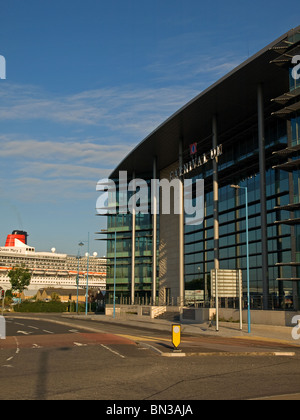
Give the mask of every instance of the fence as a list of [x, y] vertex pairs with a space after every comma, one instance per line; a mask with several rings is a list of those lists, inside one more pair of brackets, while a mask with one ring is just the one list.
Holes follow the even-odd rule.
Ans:
[[[289, 311], [297, 310], [300, 306], [300, 302], [294, 302], [292, 296], [285, 296], [281, 297], [276, 295], [270, 295], [268, 301], [268, 307], [270, 310]], [[170, 297], [164, 300], [157, 298], [155, 305], [150, 296], [144, 296], [142, 297], [135, 297], [134, 305], [143, 306], [172, 306], [176, 307], [180, 306], [180, 298]], [[214, 298], [203, 300], [205, 299], [200, 300], [196, 295], [194, 299], [189, 296], [188, 299], [184, 299], [183, 306], [197, 308], [215, 308], [215, 300]], [[239, 298], [223, 298], [219, 298], [219, 307], [222, 308], [239, 309]], [[263, 295], [256, 294], [250, 297], [250, 306], [252, 309], [261, 310], [263, 309]], [[131, 298], [127, 296], [122, 296], [120, 297], [116, 296], [116, 304], [121, 305], [131, 305]], [[245, 294], [242, 299], [242, 308], [247, 310], [247, 297]], [[106, 300], [106, 304], [113, 304], [113, 295], [109, 294]]]

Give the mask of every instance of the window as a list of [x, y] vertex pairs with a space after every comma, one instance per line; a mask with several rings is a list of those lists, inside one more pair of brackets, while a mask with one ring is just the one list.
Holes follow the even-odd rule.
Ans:
[[294, 117], [291, 121], [292, 140], [292, 144], [294, 145], [296, 145], [300, 144], [300, 115], [298, 111], [296, 114], [295, 112], [295, 119]]
[[293, 78], [292, 73], [293, 68], [294, 67], [290, 68], [290, 90], [292, 91], [298, 88], [299, 86], [300, 88], [300, 79], [297, 79]]

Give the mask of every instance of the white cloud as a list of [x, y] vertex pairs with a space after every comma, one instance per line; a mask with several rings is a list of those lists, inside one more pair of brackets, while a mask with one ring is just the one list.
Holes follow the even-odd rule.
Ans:
[[17, 120], [18, 121], [45, 120], [57, 123], [71, 124], [75, 126], [92, 126], [105, 128], [114, 133], [131, 135], [138, 140], [147, 135], [174, 112], [198, 93], [194, 89], [181, 86], [157, 88], [144, 88], [127, 86], [98, 89], [81, 92], [72, 95], [54, 96], [46, 92], [15, 85], [5, 84], [0, 87], [0, 94], [3, 100], [0, 106], [0, 120], [5, 121]]
[[194, 97], [237, 66], [248, 57], [242, 54], [232, 47], [232, 40], [225, 38], [221, 42], [213, 29], [206, 31], [203, 28], [200, 35], [198, 31], [177, 32], [174, 36], [167, 37], [160, 42], [159, 49], [152, 54], [149, 64], [145, 67], [145, 71], [151, 74], [154, 80], [166, 86], [172, 86], [175, 90], [177, 85], [185, 86], [196, 91]]
[[179, 61], [175, 61], [171, 67], [167, 66], [163, 58], [157, 60], [147, 67], [147, 70], [156, 74], [156, 80], [160, 82], [177, 83], [184, 80], [185, 85], [194, 86], [195, 96], [215, 82], [220, 78], [238, 66], [246, 57], [238, 57], [233, 54], [228, 53], [227, 55], [217, 56], [210, 56], [199, 54], [194, 57]]
[[22, 201], [32, 203], [33, 205], [38, 202], [51, 203], [62, 202], [68, 200], [82, 200], [87, 199], [96, 201], [96, 196], [95, 189], [97, 183], [91, 180], [69, 179], [65, 178], [57, 179], [49, 179], [27, 176], [29, 177], [18, 177], [7, 183], [6, 190], [6, 194], [11, 197], [17, 195], [18, 201]]
[[51, 179], [66, 179], [70, 178], [77, 179], [91, 179], [95, 180], [101, 176], [102, 177], [107, 176], [112, 169], [95, 168], [91, 168], [86, 166], [69, 164], [48, 163], [40, 162], [33, 162], [29, 165], [27, 165], [20, 169], [15, 171], [18, 176], [32, 176], [46, 178]]
[[114, 167], [130, 150], [134, 144], [120, 144], [116, 143], [110, 144], [99, 144], [99, 139], [93, 139], [83, 140], [79, 137], [70, 139], [66, 138], [42, 141], [37, 139], [33, 139], [27, 138], [21, 139], [14, 135], [1, 135], [0, 142], [1, 151], [0, 156], [3, 158], [12, 158], [16, 159], [21, 158], [24, 162], [34, 160], [50, 162], [53, 161], [55, 162], [78, 161], [87, 166], [91, 164], [96, 165], [100, 168], [104, 166], [106, 167]]
[[132, 149], [133, 145], [119, 144], [105, 145], [96, 143], [97, 139], [82, 141], [78, 138], [41, 141], [37, 139], [21, 139], [15, 135], [1, 135], [0, 140], [0, 160], [2, 164], [0, 168], [0, 175], [2, 179], [0, 185], [2, 196], [11, 197], [18, 197], [18, 200], [40, 202], [54, 202], [58, 200], [85, 199], [92, 196], [96, 197], [96, 184], [99, 179], [108, 177], [112, 170], [126, 155]]
[[[122, 86], [89, 90], [69, 95], [55, 95], [33, 86], [24, 86], [7, 83], [0, 85], [0, 95], [2, 99], [0, 106], [0, 121], [13, 126], [16, 122], [22, 129], [22, 122], [29, 123], [24, 125], [26, 131], [22, 134], [0, 134], [0, 158], [3, 164], [0, 168], [1, 189], [4, 196], [15, 196], [24, 201], [49, 201], [85, 198], [96, 193], [95, 187], [98, 180], [107, 177], [118, 164], [132, 149], [138, 143], [177, 110], [200, 92], [192, 85], [188, 88], [179, 82], [172, 86], [166, 84], [161, 88], [132, 86]], [[31, 126], [42, 127], [41, 123], [46, 126], [41, 136], [30, 134]], [[10, 161], [13, 169], [8, 178], [5, 172]], [[52, 133], [59, 133], [62, 127], [64, 134], [48, 135], [46, 127], [50, 127]], [[65, 135], [66, 130], [71, 127], [70, 137]], [[188, 63], [181, 63], [178, 67], [184, 67]]]

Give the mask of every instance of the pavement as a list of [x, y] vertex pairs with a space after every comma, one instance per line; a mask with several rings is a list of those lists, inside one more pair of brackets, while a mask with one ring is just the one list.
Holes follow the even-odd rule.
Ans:
[[[249, 335], [247, 324], [243, 325], [243, 330], [239, 331], [239, 323], [219, 322], [219, 332], [213, 323], [208, 322], [200, 324], [181, 323], [181, 334], [182, 340], [180, 347], [181, 351], [175, 353], [169, 340], [159, 340], [149, 337], [149, 331], [153, 330], [171, 333], [172, 325], [179, 323], [163, 319], [153, 319], [146, 317], [140, 317], [133, 315], [120, 316], [115, 318], [111, 316], [90, 314], [86, 315], [64, 314], [61, 318], [69, 318], [81, 320], [88, 320], [96, 322], [127, 327], [129, 326], [136, 327], [146, 332], [133, 336], [126, 335], [136, 341], [142, 341], [147, 345], [158, 351], [163, 356], [174, 356], [215, 355], [279, 355], [294, 356], [296, 351], [300, 351], [300, 331], [300, 327], [290, 327], [263, 325], [253, 324]], [[299, 339], [295, 340], [292, 335], [293, 330], [299, 332], [299, 334], [295, 334]]]

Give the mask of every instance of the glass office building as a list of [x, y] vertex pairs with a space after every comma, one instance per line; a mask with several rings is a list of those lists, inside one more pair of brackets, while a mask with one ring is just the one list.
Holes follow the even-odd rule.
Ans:
[[[115, 289], [117, 302], [127, 304], [131, 303], [131, 296], [138, 303], [148, 304], [151, 302], [152, 288], [153, 244], [153, 230], [151, 210], [151, 195], [147, 199], [147, 214], [138, 213], [133, 216], [129, 210], [125, 211], [120, 205], [120, 195], [123, 194], [120, 190], [119, 179], [114, 179], [116, 187], [116, 198], [111, 201], [116, 201], [117, 213], [108, 216], [106, 237], [107, 237], [108, 278], [107, 287], [108, 302], [112, 301], [113, 296], [114, 280], [116, 280]], [[125, 199], [127, 202], [133, 196], [133, 192], [127, 192]], [[131, 282], [134, 277], [134, 296], [131, 292]], [[123, 187], [128, 188], [127, 182]], [[128, 183], [132, 180], [133, 179], [128, 179]], [[146, 183], [150, 184], [150, 179]], [[147, 175], [143, 178], [147, 179]]]
[[[279, 38], [242, 64], [191, 101], [172, 116], [145, 139], [127, 156], [113, 172], [110, 178], [118, 182], [120, 171], [126, 171], [129, 180], [139, 178], [147, 181], [149, 186], [148, 209], [142, 213], [108, 215], [107, 256], [110, 260], [107, 281], [109, 298], [111, 300], [114, 287], [118, 303], [151, 303], [184, 305], [188, 296], [194, 291], [200, 292], [202, 304], [211, 305], [211, 269], [242, 269], [243, 281], [243, 294], [247, 294], [246, 275], [247, 263], [245, 186], [248, 190], [250, 287], [252, 307], [264, 309], [299, 309], [300, 277], [300, 71], [296, 65], [300, 60], [300, 26]], [[204, 179], [204, 219], [201, 225], [192, 226], [185, 223], [185, 215], [163, 214], [159, 203], [160, 214], [151, 214], [152, 199], [150, 179]], [[238, 190], [231, 185], [242, 187]], [[297, 61], [291, 59], [299, 56]]]

